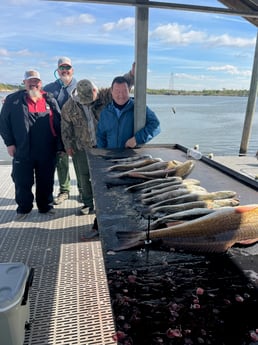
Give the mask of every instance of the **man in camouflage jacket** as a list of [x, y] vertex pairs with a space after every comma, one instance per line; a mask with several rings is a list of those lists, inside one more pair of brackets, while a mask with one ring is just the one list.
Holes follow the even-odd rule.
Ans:
[[[102, 110], [108, 103], [112, 101], [111, 88], [98, 89], [92, 82], [84, 78], [77, 83], [77, 87], [72, 93], [68, 100], [64, 105], [61, 112], [61, 126], [62, 138], [64, 145], [67, 154], [72, 157], [74, 165], [79, 173], [80, 182], [79, 183], [82, 189], [82, 199], [83, 205], [79, 212], [82, 214], [89, 214], [94, 213], [94, 205], [88, 165], [86, 152], [88, 148], [96, 147], [96, 127]], [[128, 80], [130, 87], [134, 85], [134, 76], [135, 64], [133, 64], [131, 70], [123, 76]]]

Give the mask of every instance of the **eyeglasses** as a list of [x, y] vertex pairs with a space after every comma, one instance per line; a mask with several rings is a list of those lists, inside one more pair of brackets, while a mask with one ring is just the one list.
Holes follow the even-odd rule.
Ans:
[[61, 70], [69, 70], [73, 67], [71, 66], [67, 66], [69, 65], [65, 66], [59, 66], [58, 69]]

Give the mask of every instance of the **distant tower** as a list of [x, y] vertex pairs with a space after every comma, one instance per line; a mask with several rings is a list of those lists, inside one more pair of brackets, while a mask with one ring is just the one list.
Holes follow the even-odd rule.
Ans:
[[174, 89], [174, 75], [171, 71], [169, 82], [169, 90], [172, 92]]

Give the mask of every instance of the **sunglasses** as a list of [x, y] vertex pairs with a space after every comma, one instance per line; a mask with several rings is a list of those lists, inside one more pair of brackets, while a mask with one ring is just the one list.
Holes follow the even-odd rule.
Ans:
[[59, 66], [58, 69], [61, 70], [69, 70], [73, 67], [71, 66]]

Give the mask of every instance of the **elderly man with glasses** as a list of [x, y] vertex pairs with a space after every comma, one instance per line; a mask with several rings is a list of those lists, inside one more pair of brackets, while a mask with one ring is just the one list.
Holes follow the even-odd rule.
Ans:
[[[56, 81], [50, 83], [45, 86], [44, 90], [53, 94], [59, 105], [61, 110], [63, 106], [68, 99], [72, 92], [75, 88], [77, 84], [77, 80], [73, 77], [74, 71], [70, 57], [60, 57], [58, 61], [58, 66], [54, 73]], [[59, 183], [59, 193], [55, 199], [54, 197], [54, 202], [56, 205], [60, 204], [64, 201], [69, 198], [70, 188], [69, 162], [69, 156], [63, 152], [58, 154], [57, 159], [57, 172]], [[77, 176], [76, 164], [74, 164], [75, 171]], [[78, 184], [79, 194], [81, 194], [80, 187]]]
[[0, 116], [0, 132], [8, 151], [9, 155], [13, 158], [11, 175], [15, 186], [15, 198], [17, 205], [17, 215], [16, 220], [21, 221], [30, 213], [33, 207], [34, 196], [32, 190], [33, 186], [35, 182], [35, 200], [39, 213], [53, 214], [53, 191], [55, 167], [56, 167], [56, 152], [63, 150], [61, 138], [60, 117], [60, 110], [56, 100], [51, 94], [42, 90], [42, 82], [39, 72], [34, 70], [25, 71], [24, 80], [25, 89], [20, 90], [7, 96], [3, 105]]

